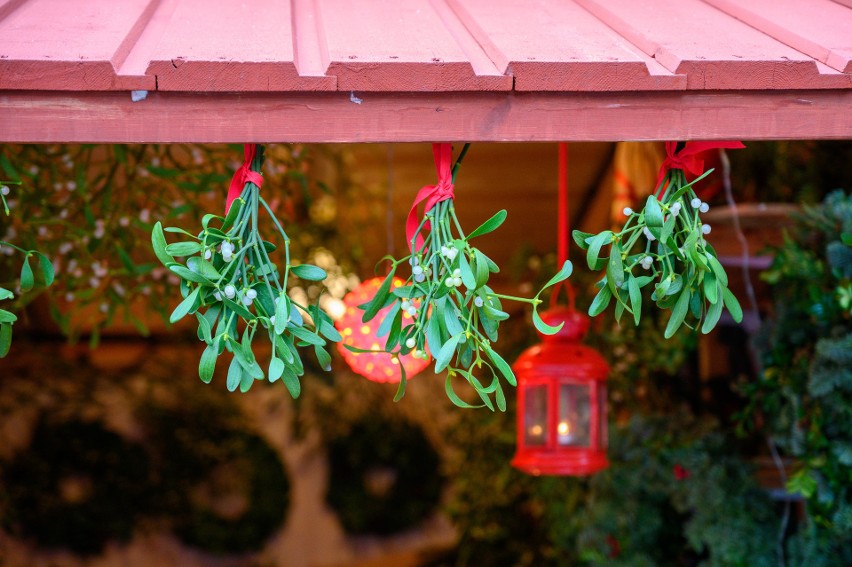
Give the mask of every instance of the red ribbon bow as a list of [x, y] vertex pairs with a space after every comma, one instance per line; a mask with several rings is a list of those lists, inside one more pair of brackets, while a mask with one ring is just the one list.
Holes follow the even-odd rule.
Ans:
[[697, 176], [701, 175], [704, 171], [704, 160], [700, 154], [706, 150], [723, 148], [730, 149], [741, 149], [745, 147], [742, 142], [736, 141], [694, 141], [686, 143], [681, 150], [677, 152], [677, 142], [665, 142], [666, 156], [659, 171], [656, 187], [659, 187], [669, 169], [680, 169]]
[[[452, 145], [448, 143], [432, 144], [435, 163], [439, 182], [435, 185], [428, 185], [421, 188], [417, 195], [409, 213], [406, 224], [406, 241], [410, 247], [419, 225], [418, 216], [418, 205], [425, 200], [424, 213], [433, 208], [437, 203], [454, 197], [454, 186], [452, 182]], [[411, 252], [419, 251], [424, 243], [424, 238], [418, 233], [416, 237], [416, 243]], [[424, 228], [429, 228], [428, 221], [424, 224]]]
[[232, 202], [240, 196], [246, 183], [250, 182], [255, 184], [259, 188], [262, 186], [263, 178], [261, 174], [250, 169], [255, 156], [257, 147], [256, 144], [244, 144], [244, 162], [236, 171], [231, 181], [226, 200], [226, 214], [230, 207]]

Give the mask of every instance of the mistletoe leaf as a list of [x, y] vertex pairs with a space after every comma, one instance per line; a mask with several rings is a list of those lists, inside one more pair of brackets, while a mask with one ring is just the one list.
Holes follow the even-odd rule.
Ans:
[[221, 228], [222, 232], [227, 232], [232, 227], [236, 221], [245, 202], [241, 197], [234, 200], [231, 204]]
[[478, 289], [487, 284], [490, 272], [487, 259], [478, 249], [474, 249], [474, 254], [473, 263], [475, 278], [475, 289]]
[[300, 395], [301, 387], [300, 381], [296, 373], [295, 374], [291, 368], [285, 366], [282, 375], [282, 381], [293, 399], [297, 399]]
[[728, 278], [723, 266], [714, 255], [708, 252], [706, 255], [706, 260], [711, 270], [714, 274], [716, 278], [723, 287], [728, 287]]
[[17, 320], [17, 316], [14, 314], [8, 311], [0, 309], [0, 324], [11, 324]]
[[[719, 320], [722, 312], [723, 305], [723, 301], [719, 300], [718, 293], [718, 284], [714, 284], [717, 286], [717, 301], [711, 303], [704, 320], [700, 331], [704, 334], [708, 333], [715, 327]], [[705, 286], [705, 294], [707, 288]]]
[[664, 335], [666, 339], [671, 338], [683, 322], [689, 308], [689, 304], [691, 297], [690, 289], [683, 289], [678, 297], [673, 309], [665, 330]]
[[450, 337], [447, 342], [442, 345], [435, 359], [435, 373], [437, 374], [446, 368], [451, 360], [459, 342], [464, 337], [463, 332]]
[[0, 300], [5, 300], [14, 298], [14, 295], [10, 290], [0, 287]]
[[318, 362], [321, 368], [325, 371], [330, 371], [332, 367], [331, 364], [332, 360], [331, 356], [322, 346], [318, 345], [314, 345], [315, 354]]
[[207, 319], [206, 314], [202, 315], [199, 311], [195, 311], [195, 315], [199, 323], [198, 332], [199, 339], [204, 341], [205, 343], [210, 344], [212, 341], [212, 327], [210, 321]]
[[34, 287], [34, 275], [31, 267], [29, 263], [29, 253], [24, 257], [20, 277], [20, 288], [22, 292], [28, 292]]
[[452, 385], [452, 376], [448, 372], [445, 382], [445, 390], [448, 397], [455, 406], [465, 409], [471, 409], [484, 407], [484, 405], [473, 405], [466, 402], [459, 397], [455, 392]]
[[393, 399], [394, 402], [398, 402], [404, 396], [406, 389], [407, 382], [407, 378], [406, 371], [404, 365], [400, 363], [399, 365], [400, 373], [400, 381], [397, 390]]
[[557, 283], [561, 282], [569, 278], [573, 271], [573, 264], [568, 260], [566, 260], [560, 269], [543, 287], [536, 296], [537, 298], [546, 289]]
[[227, 373], [226, 386], [229, 392], [234, 392], [239, 386], [242, 378], [243, 370], [241, 365], [237, 359], [236, 354], [232, 359]]
[[495, 213], [495, 214], [472, 232], [468, 234], [465, 240], [469, 240], [476, 237], [492, 232], [501, 226], [507, 218], [507, 211], [503, 209]]
[[55, 278], [55, 274], [52, 262], [42, 253], [34, 250], [34, 254], [38, 257], [41, 273], [45, 286], [51, 286]]
[[485, 349], [488, 356], [503, 375], [508, 383], [513, 386], [516, 386], [517, 382], [510, 365], [495, 351], [489, 347], [485, 348]]
[[376, 337], [383, 337], [389, 334], [393, 326], [395, 318], [399, 318], [401, 321], [401, 302], [395, 301], [388, 312], [384, 317], [376, 333]]
[[594, 317], [603, 312], [609, 304], [612, 297], [612, 293], [609, 287], [605, 285], [606, 286], [602, 287], [593, 300], [588, 311], [589, 316]]
[[378, 312], [384, 305], [388, 297], [390, 288], [395, 272], [396, 266], [394, 265], [389, 272], [373, 298], [370, 302], [367, 303], [362, 320], [365, 323], [373, 319]]
[[740, 323], [742, 321], [743, 315], [742, 309], [738, 301], [732, 292], [727, 287], [723, 288], [722, 294], [725, 306], [728, 310], [736, 323]]
[[289, 319], [290, 307], [289, 299], [283, 290], [276, 301], [275, 312], [274, 332], [278, 335], [281, 335], [287, 327]]
[[215, 285], [209, 279], [195, 272], [180, 264], [172, 262], [166, 267], [171, 271], [186, 281], [203, 284], [210, 286]]
[[170, 323], [174, 324], [190, 312], [195, 311], [200, 303], [199, 294], [202, 287], [196, 287], [193, 291], [188, 294], [186, 298], [183, 299], [174, 310], [170, 316]]
[[211, 382], [214, 372], [217, 359], [219, 354], [213, 345], [208, 345], [204, 350], [200, 359], [199, 366], [199, 376], [202, 381], [209, 384]]
[[537, 330], [543, 334], [548, 335], [552, 335], [558, 332], [563, 326], [565, 322], [561, 322], [558, 326], [553, 326], [549, 325], [542, 320], [539, 314], [536, 305], [533, 309], [532, 317], [534, 325]]
[[477, 287], [476, 279], [464, 252], [459, 253], [459, 268], [461, 272], [461, 277], [462, 281], [467, 288], [474, 291]]
[[290, 271], [301, 279], [309, 281], [322, 281], [328, 277], [326, 271], [316, 266], [308, 264], [301, 264], [290, 267]]
[[168, 255], [181, 257], [193, 255], [201, 251], [202, 246], [199, 242], [191, 241], [186, 241], [169, 244], [167, 245], [165, 250]]
[[612, 232], [607, 230], [595, 235], [592, 239], [588, 248], [586, 257], [588, 268], [594, 270], [598, 269], [598, 263], [600, 259], [600, 251], [603, 246], [612, 242]]
[[589, 242], [593, 235], [592, 233], [588, 233], [577, 230], [572, 231], [572, 237], [576, 244], [583, 250], [587, 250], [589, 246]]
[[712, 271], [704, 273], [703, 282], [703, 286], [704, 295], [711, 304], [715, 304], [719, 302], [720, 297], [718, 293], [718, 287], [716, 279]]
[[163, 230], [162, 224], [158, 220], [155, 224], [152, 230], [152, 247], [155, 254], [163, 265], [167, 265], [175, 262], [174, 258], [166, 252], [166, 248], [167, 244]]
[[654, 194], [648, 196], [644, 210], [644, 214], [645, 224], [649, 227], [659, 228], [663, 226], [663, 218], [662, 213], [658, 199]]
[[4, 357], [9, 353], [12, 337], [12, 323], [4, 323], [0, 325], [0, 358]]
[[427, 341], [427, 345], [433, 358], [437, 358], [439, 352], [443, 345], [443, 337], [447, 334], [444, 330], [444, 322], [442, 317], [438, 317], [433, 315], [429, 320], [426, 331]]
[[283, 375], [285, 368], [285, 364], [283, 360], [274, 356], [273, 356], [270, 361], [268, 372], [268, 378], [269, 382], [273, 383], [279, 379]]
[[310, 331], [304, 327], [290, 324], [287, 327], [295, 337], [309, 344], [316, 346], [323, 346], [327, 344], [325, 340], [315, 333]]
[[640, 321], [641, 315], [642, 296], [639, 283], [635, 277], [631, 274], [628, 278], [627, 285], [630, 300], [630, 304], [634, 318], [634, 323], [637, 327]]
[[[444, 317], [445, 327], [451, 337], [463, 332], [463, 327], [460, 321], [461, 317], [457, 307], [454, 302], [446, 300], [442, 298], [436, 305], [439, 311], [441, 311]], [[443, 304], [439, 303], [443, 300]]]
[[217, 280], [222, 277], [219, 272], [209, 261], [197, 256], [188, 257], [186, 264], [188, 269], [197, 274], [209, 280]]

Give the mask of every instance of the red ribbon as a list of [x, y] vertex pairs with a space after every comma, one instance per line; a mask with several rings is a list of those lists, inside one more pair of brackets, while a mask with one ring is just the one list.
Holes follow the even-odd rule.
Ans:
[[262, 186], [263, 178], [261, 174], [250, 169], [255, 156], [257, 147], [256, 144], [244, 144], [244, 162], [236, 171], [231, 181], [226, 200], [226, 214], [230, 207], [232, 202], [240, 196], [246, 183], [254, 183], [259, 188]]
[[745, 147], [740, 141], [693, 141], [686, 143], [681, 150], [677, 151], [677, 142], [665, 142], [666, 155], [659, 172], [656, 187], [659, 187], [667, 172], [672, 169], [681, 169], [699, 177], [704, 171], [704, 161], [700, 154], [706, 150], [715, 149], [741, 149]]
[[[433, 152], [438, 178], [438, 184], [425, 186], [420, 189], [410, 210], [406, 223], [406, 239], [408, 246], [412, 246], [412, 241], [419, 225], [418, 205], [425, 200], [424, 213], [430, 211], [437, 203], [454, 198], [454, 186], [452, 180], [452, 145], [448, 143], [434, 143]], [[412, 252], [419, 251], [424, 243], [424, 238], [418, 233], [416, 237], [416, 243]], [[429, 228], [428, 221], [424, 224], [424, 228]]]

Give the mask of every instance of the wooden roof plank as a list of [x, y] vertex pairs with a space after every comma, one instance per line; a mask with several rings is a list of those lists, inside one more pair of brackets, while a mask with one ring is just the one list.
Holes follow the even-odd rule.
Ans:
[[[321, 12], [327, 39], [330, 62], [328, 73], [337, 78], [339, 91], [463, 91], [468, 90], [491, 91], [507, 91], [512, 89], [512, 78], [501, 73], [490, 63], [484, 62], [475, 70], [468, 55], [451, 32], [461, 29], [450, 30], [429, 0], [375, 0], [368, 2], [352, 2], [348, 0], [317, 0]], [[476, 74], [485, 70], [489, 74]]]
[[700, 0], [682, 0], [666, 3], [662, 12], [660, 2], [653, 0], [575, 0], [642, 50], [673, 72], [687, 75], [687, 89], [718, 90], [825, 88], [835, 88], [834, 78], [825, 81], [811, 58], [706, 4]]
[[600, 91], [685, 89], [685, 77], [673, 74], [647, 56], [642, 54], [604, 24], [573, 2], [561, 0], [537, 0], [531, 3], [519, 3], [514, 0], [448, 0], [461, 19], [485, 47], [493, 59], [506, 62], [515, 80], [515, 91]]
[[153, 92], [143, 101], [132, 103], [126, 93], [69, 93], [10, 91], [0, 92], [0, 142], [165, 142], [307, 142], [522, 141], [593, 141], [703, 139], [852, 139], [852, 90], [766, 91], [745, 96], [740, 92], [709, 93], [692, 91], [593, 93], [372, 93], [360, 106], [339, 93], [219, 93], [216, 97], [206, 94]]
[[300, 75], [294, 63], [291, 3], [279, 0], [254, 0], [248, 3], [237, 0], [222, 0], [212, 3], [207, 0], [179, 0], [167, 24], [161, 39], [153, 50], [147, 73], [157, 77], [158, 90], [173, 91], [248, 91], [335, 90], [334, 77]]
[[91, 0], [81, 3], [73, 3], [62, 0], [30, 0], [26, 2], [11, 2], [4, 5], [5, 16], [0, 22], [0, 88], [23, 89], [80, 90], [142, 89], [155, 87], [150, 77], [118, 77], [116, 70], [124, 61], [158, 5], [159, 0], [128, 0], [121, 2], [110, 0]]
[[746, 2], [731, 0], [703, 0], [709, 4], [786, 44], [833, 68], [846, 73], [852, 72], [852, 11], [830, 0], [750, 0]]

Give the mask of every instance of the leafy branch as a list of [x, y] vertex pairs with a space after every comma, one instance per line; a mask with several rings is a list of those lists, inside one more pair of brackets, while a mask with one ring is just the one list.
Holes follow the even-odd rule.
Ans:
[[625, 207], [624, 213], [628, 218], [620, 232], [606, 231], [595, 234], [573, 231], [574, 241], [585, 251], [588, 267], [592, 270], [605, 270], [604, 275], [596, 284], [598, 291], [589, 309], [589, 316], [600, 315], [615, 298], [614, 315], [619, 322], [625, 311], [633, 315], [634, 323], [639, 324], [643, 298], [642, 289], [653, 284], [653, 290], [650, 297], [660, 309], [672, 311], [663, 336], [670, 339], [681, 325], [701, 329], [702, 333], [709, 333], [719, 321], [724, 306], [736, 322], [742, 321], [742, 310], [736, 298], [728, 288], [728, 277], [713, 248], [706, 240], [712, 226], [701, 221], [700, 214], [709, 210], [709, 205], [696, 196], [692, 186], [711, 173], [712, 168], [688, 184], [682, 169], [670, 169], [660, 187], [663, 196], [650, 195], [640, 213]]
[[[383, 351], [397, 356], [410, 354], [423, 358], [433, 357], [435, 374], [447, 369], [445, 389], [450, 400], [459, 408], [484, 407], [506, 411], [506, 401], [500, 378], [515, 387], [516, 380], [510, 365], [491, 345], [498, 340], [499, 324], [510, 317], [501, 304], [505, 299], [532, 304], [534, 325], [541, 333], [552, 334], [560, 329], [545, 324], [537, 312], [544, 289], [568, 278], [572, 270], [571, 262], [566, 262], [558, 273], [532, 299], [496, 293], [488, 284], [490, 274], [499, 272], [498, 265], [470, 242], [475, 238], [489, 233], [500, 227], [507, 217], [506, 210], [501, 210], [470, 233], [465, 234], [456, 215], [453, 200], [447, 199], [436, 204], [425, 213], [410, 243], [411, 254], [398, 259], [388, 256], [383, 259], [390, 262], [389, 272], [373, 299], [360, 307], [364, 311], [363, 322], [370, 321], [383, 308], [390, 306], [376, 336], [386, 337]], [[462, 378], [477, 392], [482, 403], [478, 405], [468, 403], [456, 394], [453, 385], [454, 378]], [[411, 272], [403, 286], [392, 288], [391, 283], [400, 266], [409, 266]], [[395, 401], [405, 394], [406, 378], [404, 368]], [[466, 145], [453, 169], [453, 182], [466, 149]], [[378, 352], [348, 346], [354, 352]], [[407, 314], [411, 323], [403, 325], [403, 313]], [[416, 245], [421, 236], [424, 244]]]
[[[160, 222], [155, 223], [152, 233], [152, 246], [159, 260], [180, 279], [180, 288], [183, 299], [169, 316], [172, 323], [194, 313], [198, 321], [198, 337], [207, 344], [199, 363], [199, 377], [206, 383], [211, 382], [218, 357], [226, 350], [233, 354], [227, 374], [227, 389], [247, 392], [255, 380], [282, 381], [294, 398], [300, 395], [300, 378], [305, 372], [298, 347], [313, 347], [318, 362], [326, 370], [330, 369], [331, 357], [324, 347], [328, 342], [342, 340], [330, 317], [317, 305], [302, 305], [287, 295], [287, 286], [292, 276], [309, 281], [323, 281], [328, 274], [318, 266], [291, 263], [290, 239], [255, 183], [247, 181], [239, 198], [233, 202], [225, 217], [207, 213], [202, 220], [202, 229], [197, 236], [181, 228], [169, 227], [164, 230]], [[284, 245], [284, 267], [278, 267], [269, 256], [278, 247], [260, 234], [259, 212], [266, 211]], [[258, 363], [252, 344], [257, 335], [266, 335], [273, 347], [267, 373]], [[259, 147], [251, 166], [251, 171], [260, 172], [263, 159], [263, 148]], [[164, 232], [179, 234], [189, 239], [168, 244]], [[174, 257], [186, 257], [185, 262], [178, 262]]]

